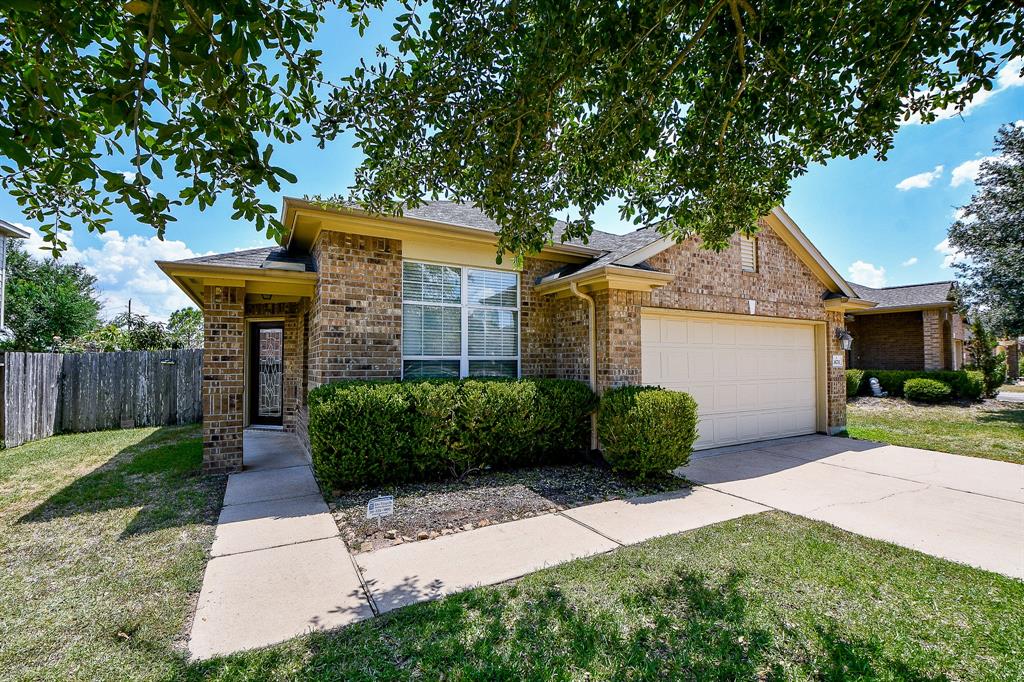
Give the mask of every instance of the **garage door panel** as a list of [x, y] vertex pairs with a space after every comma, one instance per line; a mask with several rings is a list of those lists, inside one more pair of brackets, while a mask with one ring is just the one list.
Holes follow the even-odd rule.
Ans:
[[642, 382], [690, 393], [698, 405], [698, 439], [694, 447], [703, 448], [815, 432], [817, 417], [814, 331], [811, 325], [774, 324], [756, 321], [704, 319], [683, 316], [675, 318], [650, 315], [642, 319]]

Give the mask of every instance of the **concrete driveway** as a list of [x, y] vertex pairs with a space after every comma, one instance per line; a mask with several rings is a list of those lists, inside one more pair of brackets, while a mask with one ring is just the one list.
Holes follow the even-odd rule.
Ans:
[[676, 472], [691, 480], [722, 492], [773, 508], [826, 522], [862, 535], [895, 543], [929, 554], [1024, 579], [1024, 466], [996, 461], [828, 436], [806, 436], [695, 453], [692, 463]]

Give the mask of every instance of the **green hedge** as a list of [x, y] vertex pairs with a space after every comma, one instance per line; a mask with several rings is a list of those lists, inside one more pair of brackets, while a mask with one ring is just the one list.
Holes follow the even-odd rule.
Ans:
[[938, 380], [926, 378], [913, 378], [908, 380], [904, 383], [903, 392], [906, 398], [917, 401], [929, 403], [937, 403], [944, 402], [949, 399], [952, 393], [952, 389], [949, 384]]
[[846, 395], [849, 397], [857, 395], [864, 377], [864, 371], [857, 369], [848, 369], [845, 371], [846, 387]]
[[[937, 380], [949, 385], [954, 398], [969, 400], [978, 400], [984, 392], [984, 377], [981, 372], [970, 370], [947, 370], [925, 371], [903, 370], [880, 370], [864, 369], [859, 393], [863, 395], [871, 395], [869, 379], [873, 376], [877, 378], [883, 390], [888, 392], [890, 396], [903, 397], [904, 383], [910, 379], [920, 378]], [[849, 388], [850, 382], [848, 374], [847, 383]]]
[[574, 461], [588, 452], [591, 414], [596, 407], [596, 399], [589, 387], [578, 381], [550, 379], [501, 380], [473, 379], [402, 382], [341, 382], [322, 385], [309, 393], [309, 432], [314, 470], [321, 483], [332, 489], [347, 489], [389, 483], [459, 477], [470, 471], [487, 467], [507, 468]]
[[689, 394], [648, 386], [629, 386], [608, 390], [602, 395], [598, 412], [597, 425], [603, 456], [615, 472], [642, 479], [652, 474], [663, 474], [687, 463], [696, 437], [697, 405]]

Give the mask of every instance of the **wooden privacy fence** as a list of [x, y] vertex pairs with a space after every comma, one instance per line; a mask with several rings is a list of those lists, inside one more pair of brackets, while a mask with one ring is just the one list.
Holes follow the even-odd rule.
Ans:
[[3, 403], [0, 407], [0, 432], [3, 447], [11, 447], [59, 433], [145, 426], [182, 424], [200, 421], [202, 416], [201, 388], [202, 368], [202, 349], [162, 351], [60, 354], [50, 353], [4, 353], [0, 374]]

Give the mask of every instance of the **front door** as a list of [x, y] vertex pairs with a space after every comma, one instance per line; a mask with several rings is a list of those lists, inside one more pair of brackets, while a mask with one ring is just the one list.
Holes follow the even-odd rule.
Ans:
[[249, 395], [250, 415], [250, 423], [260, 425], [282, 425], [283, 409], [283, 324], [278, 322], [252, 323], [250, 330], [250, 391]]

